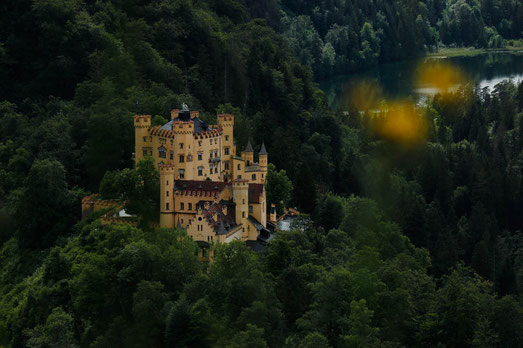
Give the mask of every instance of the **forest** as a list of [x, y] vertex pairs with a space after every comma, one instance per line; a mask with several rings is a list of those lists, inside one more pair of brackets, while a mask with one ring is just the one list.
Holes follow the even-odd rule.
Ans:
[[[364, 97], [364, 104], [355, 99], [349, 109], [331, 109], [316, 82], [321, 77], [386, 61], [414, 57], [441, 45], [496, 47], [503, 41], [522, 39], [523, 5], [515, 0], [382, 1], [168, 0], [10, 0], [0, 2], [0, 281], [0, 347], [400, 347], [407, 346], [462, 347], [523, 347], [523, 83], [505, 81], [488, 90], [466, 84], [454, 91], [440, 93], [420, 107]], [[185, 102], [208, 122], [215, 122], [216, 112], [235, 114], [235, 138], [240, 150], [250, 139], [258, 148], [264, 140], [271, 164], [267, 178], [268, 200], [303, 212], [289, 231], [278, 233], [262, 254], [253, 252], [240, 242], [217, 246], [212, 264], [200, 261], [196, 255], [197, 247], [182, 230], [154, 229], [147, 224], [102, 226], [97, 214], [81, 221], [80, 199], [92, 192], [115, 194], [115, 180], [126, 182], [118, 193], [128, 201], [128, 208], [148, 221], [155, 219], [159, 176], [152, 162], [133, 163], [135, 114], [152, 114], [155, 125], [164, 122], [171, 110]], [[416, 136], [404, 139], [398, 129], [389, 127], [395, 116], [415, 114], [424, 122]], [[383, 111], [374, 113], [375, 102]]]
[[323, 78], [338, 74], [356, 70], [382, 62], [395, 61], [435, 51], [440, 47], [462, 47], [503, 48], [513, 41], [521, 39], [523, 28], [523, 4], [516, 0], [457, 0], [387, 1], [380, 0], [320, 1], [295, 0], [282, 2], [283, 15], [278, 27], [285, 39], [294, 50], [302, 63], [312, 66], [317, 78]]

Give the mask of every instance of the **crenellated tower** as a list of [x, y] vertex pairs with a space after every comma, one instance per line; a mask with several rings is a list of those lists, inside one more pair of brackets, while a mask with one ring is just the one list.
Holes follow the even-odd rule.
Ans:
[[234, 126], [234, 116], [229, 114], [217, 114], [217, 120], [218, 126], [222, 129], [221, 150], [223, 167], [222, 169], [225, 175], [223, 176], [229, 176], [232, 172], [232, 167], [231, 157], [236, 155], [236, 150], [234, 144], [233, 132]]
[[160, 177], [160, 227], [165, 228], [173, 228], [174, 226], [175, 203], [174, 200], [174, 183], [175, 167], [169, 164], [167, 165], [159, 165]]
[[146, 144], [149, 139], [149, 130], [151, 127], [151, 115], [134, 115], [135, 140], [135, 163], [137, 163], [144, 158], [144, 154], [148, 154], [148, 152]]
[[233, 201], [235, 204], [235, 216], [236, 224], [243, 226], [244, 229], [242, 235], [242, 239], [245, 240], [249, 239], [249, 234], [247, 230], [247, 224], [249, 212], [248, 209], [249, 204], [248, 201], [249, 181], [245, 179], [237, 179], [232, 181], [232, 185]]

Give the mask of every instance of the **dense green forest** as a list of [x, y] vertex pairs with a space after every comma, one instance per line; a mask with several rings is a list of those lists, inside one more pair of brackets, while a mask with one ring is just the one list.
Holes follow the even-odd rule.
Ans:
[[[444, 346], [523, 347], [523, 304], [523, 83], [502, 82], [492, 90], [464, 86], [451, 94], [437, 95], [419, 111], [427, 122], [425, 138], [408, 147], [373, 131], [374, 123], [386, 122], [387, 114], [376, 115], [361, 109], [330, 110], [325, 95], [313, 81], [314, 72], [330, 73], [414, 55], [441, 43], [488, 46], [494, 34], [503, 40], [521, 38], [522, 7], [519, 1], [376, 1], [316, 2], [305, 1], [77, 0], [23, 0], [0, 2], [0, 274], [0, 347], [141, 347], [145, 346], [302, 347]], [[133, 168], [134, 133], [132, 115], [151, 113], [158, 124], [184, 102], [210, 122], [218, 111], [236, 114], [235, 137], [240, 148], [250, 140], [259, 145], [265, 140], [272, 165], [267, 177], [268, 200], [296, 207], [303, 213], [290, 232], [278, 233], [264, 253], [254, 253], [240, 243], [217, 246], [213, 264], [201, 263], [195, 255], [196, 245], [180, 230], [153, 230], [145, 224], [139, 228], [122, 225], [102, 226], [95, 216], [80, 222], [80, 199], [91, 191], [112, 192], [111, 181], [121, 177], [127, 183], [122, 191], [132, 210], [152, 220], [159, 176], [150, 162]], [[330, 68], [314, 66], [330, 55]], [[466, 36], [460, 25], [471, 29], [476, 37]], [[413, 32], [428, 36], [413, 40]], [[313, 42], [309, 51], [300, 46]], [[426, 31], [408, 26], [420, 24]]]
[[523, 35], [523, 2], [516, 0], [435, 0], [407, 1], [395, 0], [389, 1], [379, 0], [319, 1], [294, 0], [281, 2], [282, 14], [278, 29], [303, 63], [312, 66], [317, 78], [327, 77], [334, 74], [357, 70], [381, 62], [393, 61], [420, 55], [429, 51], [434, 51], [443, 45], [451, 47], [472, 46], [486, 48], [502, 48], [511, 40], [519, 40]]

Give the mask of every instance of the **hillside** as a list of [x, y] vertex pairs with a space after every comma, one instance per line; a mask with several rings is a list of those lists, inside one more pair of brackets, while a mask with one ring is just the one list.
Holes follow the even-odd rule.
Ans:
[[[0, 346], [13, 347], [206, 347], [363, 347], [382, 346], [523, 347], [523, 214], [523, 83], [503, 82], [491, 90], [479, 90], [470, 85], [438, 94], [421, 108], [408, 101], [383, 100], [371, 86], [363, 86], [349, 110], [333, 111], [313, 78], [417, 54], [442, 44], [490, 46], [492, 41], [521, 38], [522, 8], [518, 1], [381, 1], [311, 2], [305, 1], [175, 0], [149, 1], [20, 0], [0, 2], [0, 295]], [[241, 150], [250, 140], [257, 149], [265, 142], [270, 162], [266, 188], [268, 200], [303, 212], [290, 231], [278, 233], [263, 254], [253, 252], [240, 242], [218, 246], [212, 263], [197, 258], [198, 246], [180, 229], [154, 229], [149, 222], [157, 217], [158, 174], [152, 162], [133, 167], [134, 136], [133, 115], [150, 113], [154, 125], [162, 124], [185, 102], [207, 123], [216, 124], [216, 113], [235, 114], [235, 141]], [[80, 222], [81, 198], [92, 192], [117, 193], [144, 222], [138, 228], [125, 225], [102, 226], [97, 214]], [[477, 26], [464, 23], [466, 13], [473, 13]], [[460, 25], [470, 28], [475, 37], [457, 37], [465, 34]], [[412, 33], [426, 35], [413, 41]]]

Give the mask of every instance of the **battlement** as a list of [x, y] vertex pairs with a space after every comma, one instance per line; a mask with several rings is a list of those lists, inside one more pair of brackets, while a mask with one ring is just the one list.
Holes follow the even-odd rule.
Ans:
[[172, 132], [176, 133], [177, 134], [192, 134], [194, 131], [194, 122], [192, 121], [173, 121], [172, 126]]
[[191, 111], [190, 114], [191, 119], [195, 118], [195, 117], [199, 118], [199, 111]]
[[135, 115], [134, 118], [134, 124], [135, 128], [150, 128], [151, 126], [151, 115]]
[[234, 124], [234, 116], [230, 114], [218, 114], [217, 116], [218, 124], [221, 125], [227, 122], [228, 122], [230, 126], [233, 126]]
[[162, 129], [158, 126], [156, 126], [150, 129], [150, 135], [157, 136], [166, 137], [164, 138], [169, 138], [173, 139], [175, 135], [173, 131], [166, 129]]
[[234, 179], [236, 180], [232, 180], [233, 189], [234, 188], [243, 187], [248, 188], [249, 184], [249, 180], [245, 179]]
[[213, 192], [197, 190], [176, 190], [178, 191], [174, 191], [174, 195], [177, 196], [201, 197], [213, 199], [213, 200], [218, 198], [219, 196], [219, 192]]
[[195, 138], [199, 139], [216, 137], [219, 136], [221, 136], [223, 132], [223, 130], [221, 127], [217, 129], [213, 129], [196, 133], [194, 134]]
[[160, 176], [161, 175], [171, 175], [175, 173], [175, 166], [171, 164], [161, 164], [163, 165], [159, 165]]

